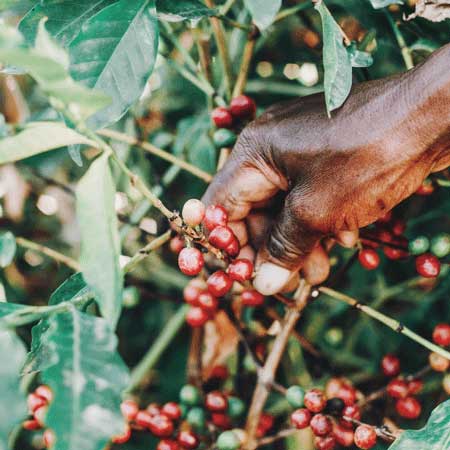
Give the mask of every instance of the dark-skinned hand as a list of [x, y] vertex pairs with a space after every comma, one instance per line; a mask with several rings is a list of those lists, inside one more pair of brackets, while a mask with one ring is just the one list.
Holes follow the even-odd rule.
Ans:
[[273, 106], [243, 130], [228, 161], [212, 182], [203, 199], [208, 204], [222, 204], [229, 212], [232, 225], [242, 244], [249, 241], [257, 250], [255, 287], [264, 294], [269, 295], [280, 291], [293, 280], [300, 268], [309, 282], [316, 284], [325, 280], [329, 272], [328, 256], [323, 247], [324, 238], [331, 237], [344, 246], [354, 246], [358, 238], [358, 229], [376, 221], [404, 199], [414, 193], [430, 173], [442, 170], [450, 165], [450, 44], [435, 53], [419, 66], [403, 74], [354, 86], [345, 104], [328, 119], [322, 93]]

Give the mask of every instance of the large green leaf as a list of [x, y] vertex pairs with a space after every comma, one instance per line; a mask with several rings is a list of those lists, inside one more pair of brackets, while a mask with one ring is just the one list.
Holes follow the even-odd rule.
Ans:
[[393, 4], [403, 4], [403, 1], [399, 0], [370, 0], [371, 4], [372, 4], [373, 8], [378, 9], [386, 7]]
[[122, 301], [123, 275], [119, 265], [120, 247], [120, 241], [118, 231], [118, 223], [114, 206], [115, 188], [109, 166], [107, 154], [103, 154], [93, 162], [85, 175], [80, 181], [76, 191], [77, 203], [77, 214], [81, 231], [81, 251], [80, 262], [84, 278], [97, 295], [99, 306], [103, 316], [109, 320], [114, 328], [120, 315]]
[[270, 26], [274, 20], [281, 6], [282, 2], [281, 0], [244, 0], [245, 6], [249, 11], [251, 15], [254, 22], [260, 30], [263, 30]]
[[439, 405], [431, 414], [425, 427], [419, 430], [405, 430], [400, 436], [389, 448], [389, 450], [411, 450], [415, 449], [426, 450], [448, 450], [450, 447], [450, 400]]
[[61, 450], [103, 450], [112, 436], [123, 433], [124, 423], [120, 411], [121, 394], [127, 385], [129, 378], [128, 370], [117, 352], [117, 339], [106, 320], [80, 312], [74, 308], [67, 312], [55, 315], [50, 318], [48, 328], [40, 338], [44, 345], [51, 353], [52, 364], [42, 372], [42, 380], [53, 389], [54, 397], [45, 420], [47, 427], [53, 430], [56, 436], [56, 449]]
[[14, 235], [10, 232], [7, 232], [0, 234], [0, 267], [4, 268], [10, 264], [14, 258], [16, 250], [16, 243]]
[[117, 0], [45, 0], [38, 3], [24, 16], [19, 25], [19, 29], [23, 34], [29, 44], [33, 45], [35, 40], [40, 20], [45, 17], [49, 18], [46, 25], [48, 31], [61, 45], [66, 46], [75, 38], [80, 31], [84, 22], [105, 7]]
[[[24, 305], [14, 303], [4, 302], [0, 302], [0, 319], [25, 307]], [[0, 322], [1, 324], [1, 319]]]
[[328, 113], [342, 105], [346, 99], [350, 92], [352, 84], [352, 66], [350, 56], [343, 42], [343, 37], [339, 26], [334, 19], [322, 0], [314, 7], [321, 14], [323, 34], [323, 61], [325, 73], [324, 78], [325, 99]]
[[214, 16], [219, 12], [215, 9], [211, 9], [207, 7], [201, 2], [198, 0], [157, 0], [156, 5], [158, 16], [163, 19], [169, 21], [178, 21], [188, 19], [194, 20], [203, 17]]
[[74, 144], [86, 144], [97, 148], [97, 144], [63, 124], [58, 122], [35, 122], [29, 124], [20, 132], [16, 135], [0, 140], [0, 165], [3, 164], [20, 160], [44, 152], [69, 145]]
[[140, 96], [151, 73], [157, 56], [158, 40], [158, 25], [156, 15], [155, 0], [121, 0], [103, 9], [85, 22], [80, 33], [72, 42], [69, 48], [72, 62], [71, 71], [74, 78], [92, 88], [97, 89], [108, 94], [113, 100], [112, 104], [98, 113], [90, 119], [90, 124], [94, 127], [99, 128], [118, 120]]
[[9, 450], [8, 437], [15, 425], [25, 418], [27, 413], [25, 399], [20, 389], [20, 381], [19, 372], [25, 357], [25, 349], [23, 344], [19, 338], [12, 332], [4, 331], [0, 333], [0, 353], [6, 362], [0, 365], [0, 396], [1, 400], [0, 415], [0, 450]]

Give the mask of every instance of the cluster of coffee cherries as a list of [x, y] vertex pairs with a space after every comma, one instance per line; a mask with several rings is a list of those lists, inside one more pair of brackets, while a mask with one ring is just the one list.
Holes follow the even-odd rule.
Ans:
[[[206, 280], [200, 277], [193, 278], [186, 286], [183, 293], [184, 300], [191, 306], [186, 315], [186, 322], [193, 327], [201, 327], [217, 313], [220, 304], [219, 299], [227, 295], [232, 290], [234, 282], [240, 287], [238, 290], [242, 305], [255, 307], [263, 304], [264, 296], [250, 286], [249, 282], [253, 276], [253, 264], [251, 260], [244, 257], [245, 253], [240, 252], [240, 244], [232, 229], [228, 225], [228, 213], [221, 205], [212, 205], [207, 207], [200, 201], [196, 199], [190, 199], [184, 205], [182, 211], [182, 217], [185, 224], [197, 230], [201, 234], [208, 232], [207, 242], [215, 249], [221, 251], [225, 258], [227, 265], [226, 269], [213, 272]], [[187, 239], [188, 246], [184, 247], [185, 243], [181, 236], [176, 236], [177, 244], [171, 244], [172, 249], [178, 252], [178, 265], [182, 273], [189, 276], [197, 276], [201, 273], [205, 263], [203, 252]]]
[[334, 450], [336, 446], [349, 447], [355, 445], [361, 449], [371, 449], [377, 442], [377, 432], [375, 427], [360, 422], [361, 412], [357, 402], [358, 392], [347, 380], [336, 378], [331, 378], [326, 385], [325, 390], [314, 388], [305, 392], [301, 386], [290, 386], [286, 392], [286, 398], [292, 407], [296, 409], [291, 413], [290, 420], [292, 425], [298, 429], [310, 428], [315, 437], [315, 449], [320, 450]]
[[[28, 411], [30, 415], [28, 419], [24, 421], [22, 425], [24, 429], [31, 431], [39, 430], [45, 427], [44, 423], [48, 408], [53, 398], [53, 394], [50, 388], [45, 385], [41, 385], [28, 395], [27, 400]], [[43, 437], [44, 444], [46, 448], [51, 448], [54, 444], [55, 440], [53, 432], [47, 428], [44, 432]]]
[[256, 105], [252, 98], [245, 95], [241, 95], [232, 99], [228, 108], [224, 107], [219, 107], [213, 110], [211, 114], [211, 119], [217, 128], [214, 133], [213, 136], [214, 145], [218, 148], [227, 148], [233, 146], [237, 138], [236, 133], [232, 131], [240, 128], [248, 121], [253, 119], [256, 113]]
[[[432, 338], [435, 344], [445, 348], [450, 348], [450, 325], [446, 323], [440, 323], [435, 326], [432, 334]], [[431, 368], [436, 372], [445, 373], [449, 370], [450, 366], [450, 360], [439, 354], [435, 352], [431, 352], [429, 356], [429, 363]], [[450, 372], [443, 377], [442, 385], [446, 393], [450, 394]]]
[[358, 257], [361, 266], [368, 270], [374, 270], [380, 265], [380, 257], [377, 250], [381, 245], [384, 255], [389, 259], [394, 260], [405, 259], [411, 255], [415, 257], [415, 265], [417, 273], [423, 277], [428, 278], [434, 278], [439, 275], [441, 268], [440, 258], [447, 256], [450, 252], [450, 236], [446, 234], [440, 234], [434, 237], [431, 242], [425, 236], [420, 236], [410, 241], [403, 235], [406, 229], [406, 224], [403, 220], [393, 218], [392, 212], [390, 212], [376, 222], [374, 229], [368, 232], [361, 241], [363, 247], [360, 251]]

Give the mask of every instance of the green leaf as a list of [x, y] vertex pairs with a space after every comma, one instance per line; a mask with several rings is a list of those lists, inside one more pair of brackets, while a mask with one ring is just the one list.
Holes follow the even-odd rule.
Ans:
[[281, 0], [244, 0], [244, 4], [249, 11], [251, 15], [254, 22], [261, 31], [269, 27], [273, 22], [281, 6], [282, 2]]
[[25, 307], [24, 305], [14, 303], [4, 302], [0, 302], [0, 319]]
[[370, 67], [373, 63], [373, 58], [370, 53], [358, 50], [355, 42], [352, 42], [350, 46], [346, 48], [349, 53], [352, 67], [357, 67], [361, 68]]
[[19, 372], [25, 357], [25, 349], [23, 344], [19, 338], [12, 332], [4, 331], [0, 333], [0, 353], [7, 363], [0, 364], [0, 395], [2, 403], [0, 410], [0, 450], [8, 450], [8, 436], [17, 424], [26, 417], [27, 411], [25, 399], [20, 389], [20, 381]]
[[6, 232], [1, 234], [0, 235], [0, 267], [4, 268], [9, 265], [12, 261], [15, 255], [16, 249], [16, 241], [14, 235], [10, 232]]
[[53, 363], [42, 372], [43, 382], [50, 386], [54, 394], [54, 400], [50, 405], [45, 421], [47, 427], [53, 430], [56, 436], [56, 449], [61, 450], [102, 450], [113, 435], [121, 434], [124, 429], [124, 422], [120, 410], [121, 393], [128, 384], [129, 377], [128, 370], [117, 352], [117, 339], [109, 325], [104, 319], [82, 313], [73, 308], [70, 311], [52, 316], [49, 320], [49, 327], [40, 337], [46, 349], [51, 352], [50, 357]]
[[427, 450], [447, 450], [450, 446], [450, 400], [445, 401], [433, 410], [425, 427], [419, 430], [407, 430], [403, 432], [389, 448], [389, 450], [410, 450], [414, 449]]
[[14, 136], [3, 138], [0, 142], [0, 165], [20, 160], [44, 152], [69, 145], [74, 144], [84, 144], [97, 147], [97, 144], [63, 124], [58, 122], [32, 122], [26, 126], [23, 130]]
[[108, 155], [104, 154], [93, 162], [87, 172], [80, 181], [76, 191], [77, 203], [77, 214], [81, 231], [81, 251], [80, 262], [85, 280], [97, 295], [100, 309], [103, 316], [115, 327], [120, 314], [122, 303], [123, 275], [119, 265], [120, 247], [120, 241], [118, 231], [118, 223], [114, 207], [115, 189], [108, 162]]
[[198, 0], [156, 0], [156, 8], [158, 13], [158, 17], [164, 20], [171, 21], [179, 21], [187, 19], [193, 20], [205, 17], [213, 16], [218, 14], [218, 10], [209, 8]]
[[370, 0], [371, 3], [373, 8], [378, 9], [386, 7], [393, 4], [403, 4], [403, 1], [399, 0]]
[[350, 92], [352, 84], [352, 67], [350, 57], [344, 44], [340, 28], [323, 2], [316, 4], [315, 8], [320, 14], [322, 22], [323, 34], [323, 61], [325, 73], [324, 78], [325, 97], [328, 114], [333, 110], [338, 108], [343, 104]]
[[95, 115], [90, 121], [91, 126], [98, 128], [117, 121], [140, 96], [153, 69], [157, 54], [158, 42], [158, 25], [156, 17], [155, 0], [136, 0], [132, 2], [121, 0], [105, 8], [85, 22], [81, 31], [69, 47], [72, 62], [71, 73], [75, 80], [80, 81], [91, 88], [97, 89], [108, 94], [113, 100], [112, 104]]
[[115, 0], [46, 0], [37, 4], [24, 16], [19, 25], [19, 29], [23, 34], [27, 42], [32, 46], [36, 38], [39, 23], [41, 19], [47, 17], [46, 27], [49, 33], [63, 46], [67, 46], [77, 36], [81, 29], [84, 22], [108, 5], [112, 4]]

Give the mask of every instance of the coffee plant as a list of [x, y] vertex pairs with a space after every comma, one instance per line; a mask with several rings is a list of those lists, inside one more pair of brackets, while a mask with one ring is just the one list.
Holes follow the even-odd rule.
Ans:
[[53, 448], [59, 450], [305, 449], [449, 450], [450, 446], [450, 293], [449, 170], [432, 174], [414, 195], [362, 231], [355, 247], [346, 249], [327, 244], [332, 272], [325, 283], [312, 287], [302, 278], [295, 279], [282, 293], [266, 297], [253, 287], [255, 252], [245, 232], [228, 219], [229, 212], [221, 204], [205, 204], [200, 200], [216, 171], [223, 166], [240, 132], [267, 107], [276, 102], [324, 91], [323, 107], [332, 122], [334, 111], [345, 103], [353, 84], [410, 70], [450, 39], [450, 4], [443, 0], [44, 0], [0, 0], [0, 347], [3, 360], [0, 370], [0, 450]]

